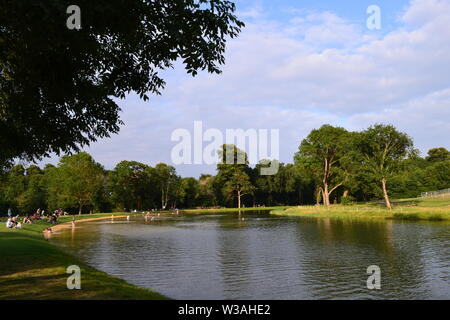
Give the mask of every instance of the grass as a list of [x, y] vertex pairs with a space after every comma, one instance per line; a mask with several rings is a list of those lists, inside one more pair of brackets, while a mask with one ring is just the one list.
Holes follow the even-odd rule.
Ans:
[[[100, 271], [85, 264], [76, 258], [64, 252], [44, 239], [41, 231], [50, 225], [42, 220], [32, 224], [23, 225], [23, 229], [7, 229], [3, 218], [0, 227], [0, 299], [98, 299], [102, 300], [109, 299], [167, 299], [167, 297], [152, 291], [138, 287]], [[66, 268], [71, 265], [78, 265], [81, 269], [81, 290], [69, 290], [66, 285], [67, 277]], [[77, 219], [110, 217], [112, 213], [107, 214], [98, 214], [60, 217], [58, 223], [71, 221], [73, 217]], [[117, 212], [116, 216], [121, 214]]]
[[277, 210], [289, 208], [292, 206], [274, 206], [272, 207], [247, 207], [239, 209], [237, 208], [229, 208], [199, 209], [186, 209], [180, 210], [180, 213], [191, 214], [196, 214], [213, 213], [211, 214], [218, 213], [222, 213], [231, 212], [242, 211], [240, 212], [250, 211], [261, 210], [259, 211]]
[[271, 211], [271, 214], [286, 216], [311, 217], [326, 218], [352, 219], [356, 218], [375, 219], [419, 220], [438, 221], [450, 221], [450, 198], [430, 198], [426, 199], [418, 198], [412, 199], [393, 200], [393, 210], [388, 210], [382, 205], [375, 203], [354, 204], [349, 206], [337, 205], [333, 205], [329, 207], [321, 206], [300, 206], [283, 209], [276, 209]]

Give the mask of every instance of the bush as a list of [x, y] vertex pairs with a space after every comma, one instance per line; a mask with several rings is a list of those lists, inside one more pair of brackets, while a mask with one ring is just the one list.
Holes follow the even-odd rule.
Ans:
[[353, 205], [355, 201], [355, 198], [351, 196], [346, 196], [341, 198], [341, 204], [345, 206], [349, 205]]

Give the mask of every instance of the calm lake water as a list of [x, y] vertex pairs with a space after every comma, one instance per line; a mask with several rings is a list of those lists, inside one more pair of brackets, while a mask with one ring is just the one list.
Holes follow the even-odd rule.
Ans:
[[[152, 222], [145, 222], [142, 216], [132, 217], [130, 221], [120, 220], [106, 220], [90, 223], [79, 224], [75, 230], [67, 229], [55, 233], [51, 241], [61, 246], [67, 251], [74, 254], [90, 265], [139, 286], [150, 288], [175, 299], [446, 299], [450, 299], [450, 225], [446, 223], [424, 223], [381, 221], [348, 221], [321, 219], [274, 217], [265, 212], [246, 213], [240, 215], [236, 213], [197, 215], [184, 215], [161, 217]], [[381, 270], [381, 290], [368, 290], [366, 283], [369, 276], [366, 272], [369, 265], [378, 265]]]

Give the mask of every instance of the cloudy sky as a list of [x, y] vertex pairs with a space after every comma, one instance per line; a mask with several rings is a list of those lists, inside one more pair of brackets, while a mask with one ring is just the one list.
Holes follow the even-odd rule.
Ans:
[[[125, 124], [118, 135], [100, 141], [85, 150], [108, 169], [112, 169], [119, 160], [135, 160], [152, 165], [161, 162], [172, 164], [171, 151], [177, 142], [171, 141], [171, 133], [181, 127], [193, 132], [194, 121], [201, 120], [205, 129], [214, 128], [224, 131], [228, 128], [280, 129], [280, 161], [291, 162], [300, 142], [311, 130], [326, 123], [342, 126], [350, 130], [361, 130], [374, 123], [390, 123], [410, 135], [419, 149], [425, 153], [430, 148], [440, 146], [449, 148], [450, 116], [450, 0], [373, 0], [369, 1], [361, 0], [237, 0], [238, 16], [247, 24], [241, 35], [228, 43], [225, 66], [221, 75], [201, 74], [194, 78], [186, 75], [182, 67], [164, 73], [167, 85], [161, 97], [154, 97], [145, 103], [133, 95], [117, 103], [123, 108], [122, 118]], [[216, 166], [200, 165], [176, 165], [177, 171], [183, 176], [197, 176], [201, 173], [214, 173]], [[369, 30], [365, 24], [369, 15], [365, 12], [370, 4], [381, 8], [381, 30]], [[48, 159], [43, 162], [56, 162]]]

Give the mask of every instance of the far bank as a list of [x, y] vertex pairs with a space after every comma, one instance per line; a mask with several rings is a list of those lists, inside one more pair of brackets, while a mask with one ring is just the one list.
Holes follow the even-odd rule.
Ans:
[[300, 206], [283, 209], [273, 209], [270, 213], [274, 215], [296, 217], [334, 218], [339, 219], [385, 219], [408, 220], [445, 221], [450, 221], [450, 198], [440, 198], [430, 199], [414, 198], [412, 199], [405, 199], [393, 201], [394, 208], [390, 210], [386, 208], [381, 204], [375, 203], [371, 203], [347, 205], [332, 205], [328, 207], [320, 205], [312, 206]]

